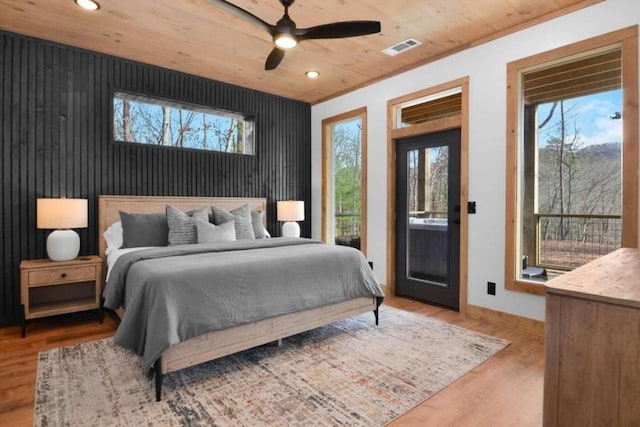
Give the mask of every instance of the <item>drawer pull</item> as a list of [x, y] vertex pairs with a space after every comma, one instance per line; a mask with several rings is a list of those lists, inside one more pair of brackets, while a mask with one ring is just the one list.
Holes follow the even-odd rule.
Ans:
[[65, 278], [67, 275], [67, 273], [62, 273], [61, 276], [61, 278]]

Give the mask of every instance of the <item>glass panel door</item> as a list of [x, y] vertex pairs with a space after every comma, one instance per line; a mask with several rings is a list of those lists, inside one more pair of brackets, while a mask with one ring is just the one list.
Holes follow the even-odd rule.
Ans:
[[460, 129], [401, 139], [397, 141], [396, 213], [396, 294], [455, 309], [459, 306], [460, 162]]
[[407, 205], [407, 227], [406, 231], [408, 243], [404, 249], [407, 250], [408, 276], [414, 279], [426, 281], [445, 287], [447, 283], [448, 238], [448, 167], [449, 149], [448, 145], [435, 147], [412, 149], [407, 152], [407, 186], [408, 190]]

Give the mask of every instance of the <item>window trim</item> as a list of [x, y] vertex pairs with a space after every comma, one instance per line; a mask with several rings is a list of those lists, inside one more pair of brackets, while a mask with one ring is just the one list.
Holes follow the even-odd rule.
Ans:
[[622, 71], [623, 109], [625, 120], [623, 120], [622, 171], [622, 247], [638, 248], [638, 76], [638, 25], [619, 30], [511, 62], [507, 64], [507, 115], [506, 160], [505, 265], [505, 289], [539, 295], [544, 295], [544, 285], [516, 279], [517, 247], [517, 235], [518, 158], [519, 152], [518, 148], [521, 131], [521, 124], [519, 118], [521, 110], [521, 77], [523, 72], [532, 67], [553, 61], [559, 61], [580, 53], [618, 44], [622, 49]]
[[367, 156], [367, 106], [330, 117], [322, 120], [322, 179], [321, 240], [328, 243], [332, 212], [330, 212], [333, 187], [329, 183], [329, 169], [333, 163], [329, 161], [333, 151], [329, 144], [330, 135], [328, 131], [329, 127], [337, 123], [351, 119], [360, 118], [362, 124], [361, 145], [361, 197], [360, 250], [366, 257], [367, 247], [367, 165], [368, 161]]

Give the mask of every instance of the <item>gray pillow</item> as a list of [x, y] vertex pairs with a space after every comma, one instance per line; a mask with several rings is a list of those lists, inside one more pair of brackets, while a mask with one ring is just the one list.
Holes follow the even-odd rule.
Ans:
[[230, 212], [222, 208], [216, 206], [212, 206], [213, 222], [216, 225], [220, 225], [229, 221], [233, 220], [235, 224], [236, 238], [237, 240], [246, 239], [255, 239], [255, 235], [252, 224], [251, 213], [247, 204], [246, 204], [230, 211]]
[[185, 213], [180, 210], [169, 205], [166, 205], [166, 215], [168, 227], [168, 239], [169, 245], [193, 244], [198, 242], [197, 233], [196, 222], [201, 221], [208, 222], [208, 208], [205, 206], [199, 209]]
[[230, 242], [236, 240], [236, 237], [234, 221], [229, 221], [218, 226], [207, 222], [197, 221], [196, 224], [198, 243]]
[[125, 248], [151, 246], [167, 246], [168, 242], [168, 231], [167, 218], [165, 213], [140, 214], [131, 214], [126, 212], [120, 211], [120, 216], [123, 233], [123, 242], [122, 247]]
[[262, 209], [257, 211], [251, 211], [252, 226], [254, 233], [256, 239], [268, 238], [271, 237], [269, 233], [264, 226], [264, 217], [265, 213]]

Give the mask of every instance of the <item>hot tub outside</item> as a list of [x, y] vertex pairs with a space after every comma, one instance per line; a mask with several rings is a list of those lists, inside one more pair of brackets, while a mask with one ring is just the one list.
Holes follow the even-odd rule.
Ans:
[[408, 242], [409, 250], [409, 273], [410, 277], [418, 279], [427, 280], [431, 282], [446, 282], [447, 274], [448, 246], [448, 220], [445, 218], [409, 218]]

